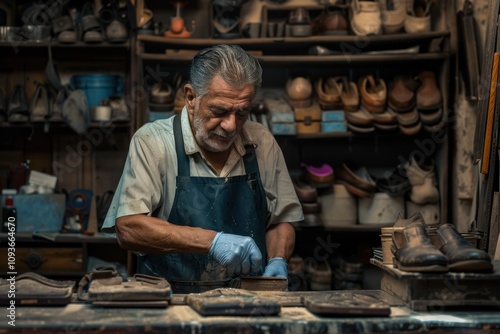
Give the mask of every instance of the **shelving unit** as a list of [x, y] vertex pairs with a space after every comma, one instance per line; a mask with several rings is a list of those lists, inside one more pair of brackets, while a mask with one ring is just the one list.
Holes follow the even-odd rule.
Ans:
[[[0, 41], [0, 53], [3, 61], [0, 65], [0, 84], [6, 103], [10, 99], [14, 83], [23, 85], [30, 104], [37, 84], [46, 82], [44, 70], [48, 62], [49, 45], [52, 52], [53, 60], [58, 66], [61, 82], [65, 84], [69, 82], [69, 77], [76, 74], [105, 73], [123, 76], [123, 90], [130, 116], [130, 121], [104, 123], [92, 121], [86, 134], [76, 134], [65, 122], [18, 123], [0, 122], [0, 188], [7, 188], [7, 175], [11, 166], [30, 160], [30, 169], [58, 176], [57, 190], [89, 189], [93, 191], [94, 199], [109, 190], [114, 190], [118, 182], [123, 167], [130, 138], [134, 131], [136, 107], [134, 85], [131, 79], [134, 40], [133, 34], [126, 43], [111, 43], [104, 41], [98, 44], [89, 44], [81, 41], [71, 44], [60, 43], [53, 36], [50, 40], [38, 41]], [[67, 276], [80, 276], [86, 272], [87, 258], [92, 255], [108, 260], [120, 261], [126, 265], [128, 260], [128, 253], [116, 244], [116, 240], [97, 234], [93, 236], [80, 236], [59, 234], [52, 241], [36, 239], [31, 236], [16, 235], [16, 245], [20, 251], [19, 262], [26, 253], [34, 258], [39, 255], [56, 264], [40, 274]], [[26, 0], [9, 1], [12, 11], [13, 24], [19, 21], [20, 11], [30, 2]], [[64, 1], [64, 5], [80, 7], [84, 5], [84, 0]], [[64, 248], [72, 252], [69, 256], [59, 255]], [[5, 238], [0, 234], [0, 249], [4, 245]], [[71, 254], [75, 255], [73, 260]]]

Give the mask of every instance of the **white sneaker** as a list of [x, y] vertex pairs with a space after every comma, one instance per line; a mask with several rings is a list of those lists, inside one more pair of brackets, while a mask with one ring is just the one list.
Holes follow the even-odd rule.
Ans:
[[382, 30], [382, 23], [380, 7], [378, 2], [364, 1], [356, 0], [352, 0], [351, 5], [351, 27], [354, 33], [359, 36], [374, 35], [381, 34]]

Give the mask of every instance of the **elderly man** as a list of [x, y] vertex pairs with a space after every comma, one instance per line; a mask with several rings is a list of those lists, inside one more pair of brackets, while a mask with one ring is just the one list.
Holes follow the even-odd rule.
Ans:
[[184, 86], [185, 106], [181, 113], [171, 118], [145, 124], [133, 136], [124, 170], [103, 227], [103, 232], [114, 234], [122, 247], [138, 253], [138, 272], [165, 277], [171, 284], [174, 292], [183, 293], [204, 291], [212, 288], [228, 286], [233, 278], [244, 275], [287, 276], [287, 263], [295, 246], [295, 232], [292, 223], [303, 220], [303, 215], [280, 148], [271, 133], [260, 124], [248, 120], [254, 97], [261, 84], [262, 70], [257, 60], [237, 45], [218, 45], [200, 51], [192, 60], [189, 83]]

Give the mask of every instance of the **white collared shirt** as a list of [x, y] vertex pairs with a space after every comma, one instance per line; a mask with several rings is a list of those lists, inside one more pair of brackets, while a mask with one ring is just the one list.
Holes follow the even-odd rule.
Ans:
[[[102, 228], [102, 232], [115, 235], [115, 220], [119, 217], [136, 214], [150, 214], [158, 209], [157, 217], [167, 221], [175, 197], [177, 168], [177, 161], [173, 128], [173, 117], [144, 124], [134, 135], [130, 143], [129, 151], [122, 175]], [[246, 121], [240, 134], [235, 141], [227, 161], [219, 176], [203, 157], [191, 130], [186, 107], [181, 112], [181, 120], [185, 151], [189, 158], [191, 176], [208, 177], [228, 177], [245, 174], [244, 162], [242, 158], [246, 152], [245, 145], [250, 144], [254, 145], [259, 167], [260, 175], [266, 195], [268, 209], [270, 213], [268, 225], [283, 222], [295, 223], [304, 220], [302, 209], [291, 181], [281, 149], [272, 134], [263, 126], [259, 123]]]

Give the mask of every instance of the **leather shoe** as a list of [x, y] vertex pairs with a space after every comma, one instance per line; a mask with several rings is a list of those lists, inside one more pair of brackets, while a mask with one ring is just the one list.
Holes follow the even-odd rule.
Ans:
[[341, 108], [341, 101], [340, 97], [342, 90], [342, 84], [340, 81], [341, 77], [331, 77], [326, 80], [319, 78], [315, 83], [315, 90], [317, 95], [319, 99], [319, 103], [322, 109], [336, 109]]
[[316, 202], [310, 203], [301, 202], [302, 209], [304, 214], [310, 214], [321, 213], [321, 204], [318, 199]]
[[[394, 267], [403, 271], [416, 272], [444, 272], [448, 271], [447, 265], [448, 261], [447, 257], [437, 249], [432, 242], [426, 228], [426, 224], [421, 217], [415, 217], [414, 222], [407, 224], [403, 230], [396, 229], [393, 231], [391, 251], [394, 255], [393, 261]], [[400, 215], [397, 220], [404, 220]]]
[[419, 74], [418, 78], [421, 82], [421, 84], [417, 91], [416, 96], [417, 109], [422, 110], [436, 110], [442, 106], [442, 95], [439, 89], [437, 84], [436, 79], [434, 72], [430, 71], [425, 71]]
[[386, 193], [392, 196], [402, 196], [411, 189], [411, 185], [409, 181], [407, 176], [405, 167], [403, 164], [399, 164], [392, 172], [387, 171], [384, 177], [378, 178], [376, 182], [378, 190]]
[[349, 82], [346, 76], [341, 79], [343, 80], [341, 96], [342, 106], [345, 111], [350, 111], [354, 112], [358, 110], [360, 102], [359, 92], [357, 86], [354, 82]]
[[373, 124], [375, 120], [373, 114], [365, 110], [362, 106], [359, 110], [352, 112], [353, 111], [345, 112], [345, 118], [347, 122], [353, 125], [358, 126], [364, 127], [365, 126], [369, 126]]
[[358, 82], [358, 89], [361, 96], [361, 102], [364, 107], [370, 112], [377, 113], [381, 113], [385, 111], [386, 102], [387, 98], [387, 88], [384, 80], [380, 79], [376, 80], [372, 75], [367, 75], [360, 78]]
[[388, 101], [389, 105], [394, 111], [399, 112], [403, 112], [411, 110], [414, 106], [416, 102], [416, 98], [415, 91], [418, 86], [417, 82], [405, 76], [397, 75], [389, 85], [388, 97]]
[[347, 35], [347, 21], [345, 15], [340, 11], [334, 11], [330, 12], [327, 7], [321, 14], [312, 21], [312, 30], [314, 35]]
[[439, 248], [441, 252], [447, 256], [449, 262], [448, 267], [450, 271], [461, 272], [476, 272], [491, 271], [493, 267], [492, 265], [490, 256], [485, 252], [474, 247], [460, 235], [453, 225], [449, 224], [444, 224], [437, 229], [437, 233], [442, 246]]
[[340, 169], [336, 170], [336, 179], [337, 183], [344, 185], [349, 192], [355, 195], [363, 198], [367, 198], [371, 196], [376, 190], [376, 183], [371, 177], [368, 171], [365, 167], [358, 168], [352, 163], [343, 162]]
[[152, 89], [150, 99], [150, 103], [157, 104], [171, 104], [174, 102], [173, 91], [172, 87], [168, 84], [164, 82], [160, 82], [155, 84]]
[[307, 203], [316, 202], [318, 198], [318, 196], [317, 189], [303, 182], [297, 177], [291, 177], [292, 181], [295, 191], [300, 202]]

